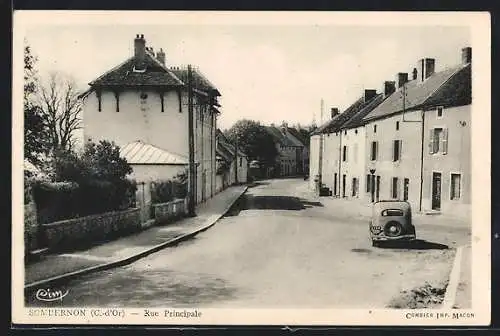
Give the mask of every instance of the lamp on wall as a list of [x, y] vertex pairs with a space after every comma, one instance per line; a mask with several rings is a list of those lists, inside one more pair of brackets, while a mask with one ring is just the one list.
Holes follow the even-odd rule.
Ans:
[[463, 127], [464, 127], [468, 124], [464, 121], [459, 121], [459, 125]]

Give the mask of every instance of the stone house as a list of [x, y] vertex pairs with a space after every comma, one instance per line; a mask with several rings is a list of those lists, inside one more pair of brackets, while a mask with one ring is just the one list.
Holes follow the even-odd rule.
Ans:
[[279, 155], [277, 159], [275, 175], [283, 177], [300, 175], [304, 174], [304, 156], [308, 156], [308, 152], [304, 143], [294, 136], [290, 130], [287, 123], [284, 122], [281, 126], [276, 126], [273, 124], [269, 126], [265, 126], [266, 131], [274, 137], [275, 145]]
[[[417, 212], [438, 212], [463, 217], [470, 216], [471, 194], [471, 154], [470, 113], [472, 100], [471, 87], [471, 71], [472, 51], [470, 47], [461, 50], [462, 64], [436, 72], [434, 59], [430, 58], [419, 60], [409, 79], [407, 73], [398, 73], [395, 81], [385, 81], [383, 94], [375, 94], [371, 102], [360, 108], [360, 99], [340, 115], [336, 109], [332, 109], [332, 118], [311, 134], [311, 177], [319, 176], [321, 182], [332, 189], [332, 195], [355, 198], [365, 202], [389, 199], [407, 200]], [[310, 187], [315, 188], [314, 178], [310, 178]]]
[[462, 63], [435, 73], [435, 59], [429, 58], [420, 60], [412, 73], [412, 79], [406, 83], [404, 74], [401, 86], [398, 90], [363, 119], [367, 122], [368, 169], [375, 169], [374, 180], [370, 185], [374, 189], [375, 199], [407, 199], [415, 210], [424, 212], [433, 211], [464, 217], [470, 215], [471, 194], [471, 152], [470, 113], [472, 100], [471, 93], [471, 70], [472, 52], [471, 48], [463, 48], [462, 53]]
[[[137, 176], [148, 178], [154, 177], [168, 178], [166, 158], [180, 157], [189, 158], [188, 134], [188, 107], [187, 68], [167, 67], [165, 53], [161, 48], [156, 54], [152, 48], [146, 46], [146, 41], [143, 35], [137, 35], [134, 41], [133, 55], [88, 84], [90, 88], [82, 95], [83, 101], [83, 125], [84, 141], [92, 141], [106, 140], [113, 141], [122, 148], [142, 148], [146, 157], [153, 150], [161, 159], [150, 157], [151, 165], [131, 164]], [[216, 98], [221, 95], [216, 87], [207, 80], [196, 67], [193, 71], [193, 102], [194, 122], [193, 129], [195, 140], [196, 182], [195, 186], [197, 203], [204, 201], [215, 193], [216, 162], [215, 157], [215, 134], [219, 105]]]
[[218, 191], [225, 189], [228, 186], [235, 184], [247, 183], [248, 179], [248, 169], [249, 165], [248, 160], [248, 156], [239, 147], [236, 154], [236, 148], [224, 135], [220, 130], [217, 130], [216, 135], [216, 148], [218, 157], [217, 157], [220, 169], [218, 169], [217, 181], [216, 185]]

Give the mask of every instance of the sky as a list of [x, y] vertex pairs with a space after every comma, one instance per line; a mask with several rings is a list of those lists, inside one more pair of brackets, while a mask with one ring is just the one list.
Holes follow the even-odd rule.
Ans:
[[204, 24], [203, 22], [183, 24], [157, 23], [147, 25], [143, 23], [75, 24], [54, 22], [25, 28], [24, 36], [38, 59], [38, 67], [41, 77], [51, 71], [59, 71], [74, 77], [82, 90], [88, 88], [87, 83], [133, 55], [133, 40], [136, 34], [144, 34], [147, 46], [165, 50], [167, 66], [194, 64], [221, 92], [222, 113], [217, 125], [224, 130], [240, 119], [253, 119], [265, 124], [286, 122], [290, 125], [321, 123], [321, 99], [324, 101], [323, 122], [327, 118], [331, 107], [338, 107], [342, 111], [362, 95], [364, 89], [382, 90], [384, 81], [395, 80], [397, 72], [411, 72], [420, 58], [431, 57], [436, 59], [436, 72], [461, 62], [461, 48], [472, 45], [469, 26], [431, 25], [381, 25], [371, 26], [362, 22], [341, 25], [331, 24], [274, 24], [270, 22], [251, 24]]

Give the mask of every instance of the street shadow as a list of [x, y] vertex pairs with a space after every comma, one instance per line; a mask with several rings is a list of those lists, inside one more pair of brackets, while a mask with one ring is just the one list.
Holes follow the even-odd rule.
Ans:
[[298, 211], [313, 207], [323, 207], [323, 203], [309, 201], [298, 197], [288, 196], [255, 196], [250, 194], [246, 194], [237, 201], [230, 209], [225, 216], [237, 216], [243, 210], [285, 210]]
[[448, 245], [428, 241], [420, 239], [414, 239], [416, 240], [403, 241], [405, 240], [397, 241], [388, 241], [380, 244], [379, 248], [393, 248], [397, 249], [418, 250], [442, 250], [450, 248]]
[[254, 181], [252, 182], [247, 185], [249, 189], [254, 188], [259, 186], [263, 186], [271, 184], [269, 183], [271, 182], [261, 181]]

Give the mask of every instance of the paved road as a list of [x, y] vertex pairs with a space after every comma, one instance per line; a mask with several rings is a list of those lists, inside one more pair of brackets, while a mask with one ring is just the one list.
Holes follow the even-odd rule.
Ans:
[[[383, 308], [403, 290], [429, 283], [438, 283], [447, 278], [454, 253], [453, 249], [439, 249], [437, 244], [422, 245], [422, 249], [395, 249], [373, 248], [368, 239], [367, 223], [338, 213], [332, 215], [319, 199], [308, 193], [304, 181], [297, 179], [267, 181], [250, 189], [231, 213], [210, 229], [176, 247], [163, 250], [128, 266], [87, 276], [68, 283], [69, 294], [57, 306], [179, 307], [268, 308]], [[434, 226], [418, 230], [419, 237], [435, 243], [459, 245], [471, 238], [463, 229]]]

